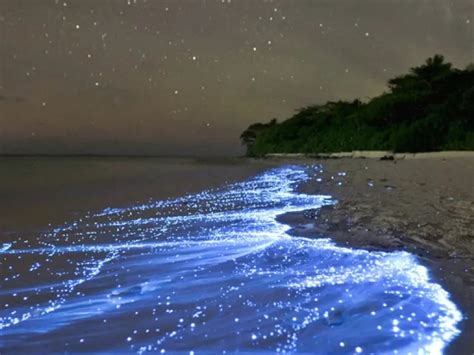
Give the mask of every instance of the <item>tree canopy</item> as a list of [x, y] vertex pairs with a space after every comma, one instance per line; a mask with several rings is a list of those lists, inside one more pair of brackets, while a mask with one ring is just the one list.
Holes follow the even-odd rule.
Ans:
[[332, 101], [299, 109], [292, 117], [279, 123], [274, 119], [267, 123], [257, 123], [248, 127], [241, 135], [242, 142], [247, 148], [247, 156], [260, 156], [270, 153], [316, 153], [361, 150], [391, 150], [397, 152], [414, 152], [444, 150], [474, 150], [474, 72], [472, 64], [464, 69], [456, 69], [440, 55], [435, 55], [419, 66], [411, 69], [407, 74], [398, 76], [388, 81], [388, 91], [364, 103], [359, 100], [349, 101]]

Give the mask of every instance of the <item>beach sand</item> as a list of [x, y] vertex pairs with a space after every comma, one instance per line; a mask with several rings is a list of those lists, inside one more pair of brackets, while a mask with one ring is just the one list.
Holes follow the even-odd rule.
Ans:
[[[450, 292], [466, 318], [461, 325], [462, 334], [446, 349], [449, 354], [474, 354], [474, 251], [474, 156], [457, 157], [450, 155], [434, 154], [397, 160], [361, 159], [348, 158], [319, 160], [305, 159], [308, 163], [321, 164], [324, 169], [322, 181], [309, 183], [301, 188], [303, 192], [329, 194], [336, 198], [338, 203], [310, 213], [298, 213], [280, 217], [282, 221], [295, 227], [292, 231], [295, 235], [311, 237], [329, 237], [342, 245], [373, 250], [405, 250], [417, 255], [421, 261], [431, 269], [434, 277]], [[287, 160], [283, 158], [274, 160], [292, 162], [303, 160]]]

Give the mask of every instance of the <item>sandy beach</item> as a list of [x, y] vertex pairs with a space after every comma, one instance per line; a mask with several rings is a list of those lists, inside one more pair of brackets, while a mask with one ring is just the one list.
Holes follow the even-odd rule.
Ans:
[[[301, 189], [305, 192], [330, 194], [339, 201], [335, 206], [326, 206], [314, 212], [283, 216], [281, 220], [295, 226], [292, 232], [296, 235], [329, 237], [343, 245], [371, 250], [405, 250], [417, 255], [423, 263], [429, 266], [437, 280], [450, 292], [463, 311], [465, 318], [461, 326], [462, 334], [446, 349], [449, 354], [471, 354], [473, 350], [472, 341], [474, 332], [474, 156], [467, 154], [444, 154], [436, 153], [392, 160], [339, 158], [341, 159], [303, 159], [309, 163], [321, 164], [325, 170], [320, 182], [312, 182]], [[283, 157], [271, 159], [291, 162]]]

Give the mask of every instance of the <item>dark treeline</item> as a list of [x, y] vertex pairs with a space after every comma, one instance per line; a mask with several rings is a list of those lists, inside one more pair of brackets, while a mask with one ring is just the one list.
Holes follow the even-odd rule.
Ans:
[[261, 156], [268, 153], [315, 153], [360, 150], [389, 150], [397, 152], [412, 152], [446, 150], [474, 150], [474, 68], [473, 64], [462, 70], [453, 68], [451, 64], [445, 62], [443, 56], [435, 55], [420, 66], [412, 68], [409, 73], [389, 80], [388, 85], [389, 90], [365, 103], [359, 100], [330, 102], [320, 105], [315, 105], [299, 109], [294, 116], [280, 123], [274, 119], [267, 123], [258, 123], [250, 125], [241, 135], [242, 142], [247, 148], [247, 156]]

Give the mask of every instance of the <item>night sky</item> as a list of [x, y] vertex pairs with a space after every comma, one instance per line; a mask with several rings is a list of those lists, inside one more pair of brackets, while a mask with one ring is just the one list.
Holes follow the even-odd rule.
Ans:
[[174, 155], [222, 155], [243, 153], [238, 136], [252, 122], [287, 118], [299, 107], [336, 99], [368, 98], [383, 92], [388, 78], [406, 71], [436, 53], [442, 54], [457, 67], [464, 67], [474, 60], [474, 0], [310, 0], [265, 1], [249, 0], [0, 0], [0, 153], [55, 154], [151, 154]]

